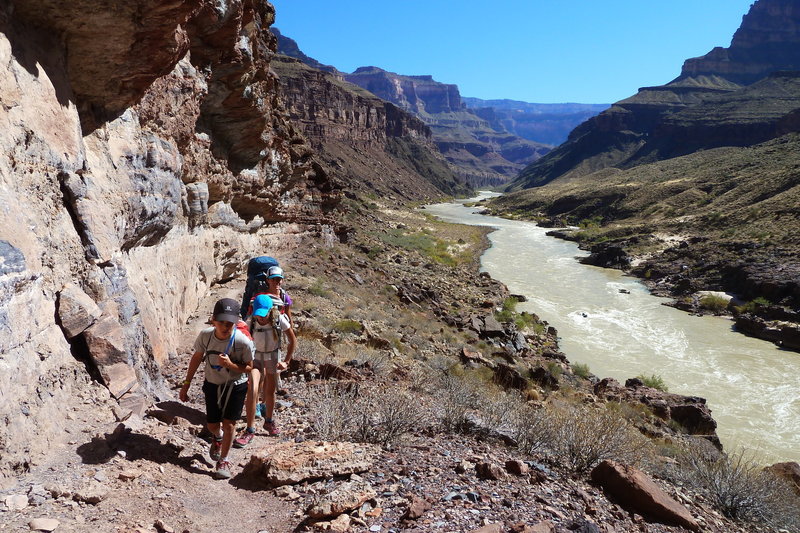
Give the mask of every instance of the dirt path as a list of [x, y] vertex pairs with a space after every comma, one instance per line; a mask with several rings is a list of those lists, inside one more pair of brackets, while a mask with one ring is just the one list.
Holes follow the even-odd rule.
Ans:
[[[56, 531], [128, 532], [133, 531], [215, 531], [226, 529], [245, 531], [291, 531], [303, 517], [292, 517], [294, 511], [268, 491], [249, 486], [237, 475], [250, 458], [250, 449], [232, 449], [234, 478], [228, 481], [214, 480], [214, 462], [208, 457], [208, 443], [200, 437], [206, 422], [201, 390], [202, 372], [198, 372], [190, 391], [191, 401], [182, 405], [176, 398], [156, 404], [159, 418], [134, 416], [120, 423], [115, 418], [111, 402], [88, 398], [76, 407], [67, 407], [68, 417], [76, 421], [78, 435], [65, 435], [65, 446], [54, 450], [46, 463], [33, 466], [28, 474], [18, 478], [16, 485], [0, 493], [0, 502], [6, 502], [4, 512], [0, 512], [0, 531], [30, 530], [30, 521], [43, 518], [59, 521]], [[187, 325], [181, 344], [186, 355], [168, 364], [164, 372], [171, 384], [184, 378], [193, 339], [208, 317], [202, 310]], [[210, 310], [217, 298], [239, 297], [241, 288], [232, 285], [220, 287], [209, 296], [204, 307]], [[275, 439], [259, 431], [259, 439]], [[281, 438], [291, 440], [292, 434], [286, 432]]]

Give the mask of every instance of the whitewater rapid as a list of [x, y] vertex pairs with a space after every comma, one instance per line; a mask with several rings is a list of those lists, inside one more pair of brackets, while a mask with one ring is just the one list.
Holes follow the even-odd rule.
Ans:
[[476, 210], [457, 202], [425, 206], [428, 212], [446, 221], [497, 228], [489, 237], [492, 246], [482, 255], [481, 268], [506, 285], [512, 293], [525, 295], [529, 300], [518, 305], [518, 309], [535, 313], [558, 329], [560, 347], [572, 363], [585, 363], [598, 377], [612, 377], [624, 383], [625, 379], [639, 375], [660, 374], [672, 392], [705, 397], [718, 424], [718, 433], [727, 450], [741, 446], [760, 454], [765, 462], [800, 461], [800, 396], [797, 389], [800, 376], [800, 354], [782, 350], [770, 343], [736, 333], [729, 319], [718, 317], [697, 317], [662, 304], [666, 300], [651, 295], [641, 282], [618, 271], [580, 264], [575, 257], [587, 255], [574, 243], [546, 236], [547, 230], [529, 222], [507, 220], [478, 214]]

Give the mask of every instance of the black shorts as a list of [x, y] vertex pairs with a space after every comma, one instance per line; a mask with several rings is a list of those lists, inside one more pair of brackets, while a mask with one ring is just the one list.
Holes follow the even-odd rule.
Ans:
[[[207, 422], [212, 424], [221, 422], [222, 420], [235, 421], [239, 419], [241, 415], [245, 401], [248, 386], [247, 382], [236, 385], [228, 384], [217, 385], [205, 380], [202, 388], [205, 398], [207, 417]], [[218, 402], [218, 397], [219, 389], [223, 389], [221, 397]], [[230, 388], [230, 395], [228, 398], [228, 391]]]

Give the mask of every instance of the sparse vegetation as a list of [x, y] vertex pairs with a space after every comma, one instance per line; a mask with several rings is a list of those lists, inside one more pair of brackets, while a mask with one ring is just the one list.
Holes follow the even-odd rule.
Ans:
[[601, 461], [607, 459], [619, 460], [631, 465], [637, 465], [645, 459], [651, 450], [652, 444], [640, 433], [619, 413], [604, 407], [595, 408], [576, 404], [562, 404], [553, 407], [548, 413], [551, 431], [548, 444], [551, 450], [565, 466], [577, 473], [586, 473]]
[[796, 530], [800, 525], [800, 509], [798, 499], [786, 481], [767, 471], [756, 461], [753, 453], [743, 449], [738, 449], [727, 454], [718, 452], [704, 444], [688, 444], [679, 458], [688, 470], [690, 480], [707, 492], [713, 505], [725, 515], [733, 519], [757, 522], [788, 530]]
[[348, 319], [343, 319], [336, 322], [333, 327], [334, 330], [340, 333], [349, 334], [360, 334], [362, 330], [362, 324], [356, 320]]
[[715, 313], [719, 313], [725, 310], [728, 306], [729, 300], [723, 297], [715, 295], [706, 295], [701, 297], [699, 301], [700, 307], [704, 309], [709, 310]]
[[646, 375], [641, 374], [635, 377], [639, 379], [644, 383], [645, 386], [666, 392], [668, 392], [668, 387], [665, 382], [661, 376], [656, 374]]
[[591, 375], [590, 369], [588, 364], [582, 363], [575, 363], [571, 365], [573, 373], [577, 376], [584, 379], [588, 379]]

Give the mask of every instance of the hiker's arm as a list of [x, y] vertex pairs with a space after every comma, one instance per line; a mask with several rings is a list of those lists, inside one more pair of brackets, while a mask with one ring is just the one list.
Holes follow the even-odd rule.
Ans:
[[287, 350], [286, 355], [284, 361], [288, 364], [292, 360], [293, 352], [295, 351], [296, 343], [296, 335], [293, 328], [291, 328], [285, 331], [288, 341]]
[[292, 359], [293, 353], [295, 349], [296, 345], [296, 336], [292, 327], [288, 329], [283, 332], [288, 340], [287, 349], [284, 361], [279, 361], [277, 365], [279, 372], [287, 369]]
[[180, 390], [179, 397], [181, 401], [188, 401], [188, 391], [192, 380], [203, 358], [203, 352], [194, 352], [190, 361], [185, 381], [184, 381]]

